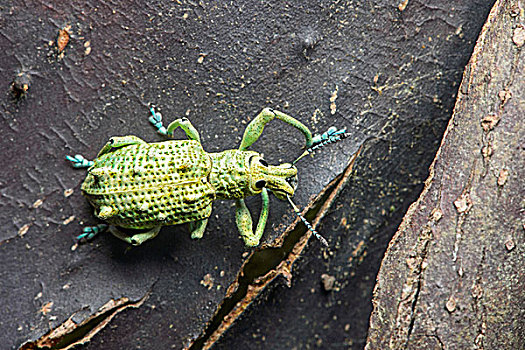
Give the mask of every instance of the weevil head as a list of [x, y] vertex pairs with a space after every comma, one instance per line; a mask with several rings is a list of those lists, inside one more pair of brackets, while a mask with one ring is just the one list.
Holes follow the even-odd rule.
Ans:
[[258, 154], [250, 156], [250, 171], [251, 175], [250, 184], [250, 189], [255, 194], [260, 193], [264, 187], [269, 190], [278, 198], [282, 200], [286, 200], [286, 195], [293, 196], [297, 185], [297, 168], [289, 163], [284, 163], [277, 166], [270, 165]]
[[212, 160], [212, 168], [209, 176], [210, 182], [215, 190], [216, 198], [221, 199], [237, 199], [260, 194], [264, 188], [270, 191], [278, 198], [282, 200], [286, 200], [287, 196], [293, 196], [297, 183], [297, 168], [291, 164], [287, 163], [275, 166], [268, 164], [259, 153], [251, 151], [229, 150], [217, 153], [210, 153]]

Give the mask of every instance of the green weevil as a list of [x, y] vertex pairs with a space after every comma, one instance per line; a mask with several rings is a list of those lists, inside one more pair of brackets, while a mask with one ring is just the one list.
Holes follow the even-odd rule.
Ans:
[[[323, 134], [314, 136], [306, 126], [291, 116], [269, 108], [264, 108], [246, 128], [239, 148], [216, 153], [207, 153], [202, 147], [199, 134], [187, 118], [177, 119], [166, 128], [162, 125], [162, 115], [151, 108], [150, 121], [160, 134], [173, 138], [173, 133], [179, 126], [185, 133], [189, 140], [169, 140], [150, 144], [135, 136], [111, 137], [92, 162], [80, 155], [65, 156], [77, 168], [88, 168], [88, 173], [81, 187], [81, 191], [95, 209], [95, 215], [109, 224], [110, 233], [133, 245], [139, 245], [157, 235], [162, 226], [189, 223], [192, 239], [202, 238], [212, 210], [213, 201], [219, 199], [231, 199], [236, 201], [236, 224], [242, 238], [247, 246], [253, 247], [258, 245], [263, 234], [268, 217], [269, 205], [268, 190], [280, 200], [289, 200], [297, 214], [310, 230], [326, 245], [326, 240], [318, 234], [300, 213], [291, 200], [297, 186], [297, 169], [294, 164], [301, 158], [326, 144], [338, 141], [348, 136], [345, 129], [339, 130], [333, 127]], [[260, 154], [248, 149], [261, 135], [266, 124], [276, 118], [300, 130], [306, 139], [306, 151], [292, 163], [286, 163], [275, 166], [269, 165]], [[253, 231], [251, 214], [243, 198], [261, 194], [262, 206], [255, 232]], [[78, 242], [89, 240], [108, 227], [105, 223], [95, 226], [85, 227], [82, 234], [77, 237]]]

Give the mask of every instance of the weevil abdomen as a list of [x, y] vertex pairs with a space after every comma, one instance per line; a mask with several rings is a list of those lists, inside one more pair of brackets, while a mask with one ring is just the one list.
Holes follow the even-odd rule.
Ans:
[[138, 142], [118, 148], [106, 150], [96, 158], [82, 186], [82, 191], [94, 207], [96, 215], [103, 220], [120, 227], [135, 229], [143, 229], [163, 225], [171, 225], [204, 219], [211, 215], [212, 203], [216, 197], [215, 191], [208, 179], [212, 167], [211, 158], [197, 141], [187, 140], [174, 140], [157, 143]]

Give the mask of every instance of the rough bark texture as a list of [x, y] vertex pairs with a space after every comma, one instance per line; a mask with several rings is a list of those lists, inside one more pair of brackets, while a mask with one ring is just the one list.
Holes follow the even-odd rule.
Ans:
[[[366, 339], [374, 280], [385, 249], [409, 205], [418, 197], [452, 110], [462, 73], [493, 0], [465, 0], [451, 6], [449, 1], [221, 1], [99, 1], [0, 1], [0, 107], [1, 118], [0, 227], [0, 332], [3, 336], [2, 348], [16, 348], [27, 341], [26, 349], [52, 344], [58, 349], [85, 342], [88, 349], [151, 348], [181, 348], [203, 335], [229, 288], [241, 276], [240, 269], [249, 253], [236, 233], [231, 202], [216, 202], [203, 240], [191, 241], [186, 226], [165, 227], [156, 239], [130, 251], [125, 244], [106, 234], [72, 252], [73, 239], [84, 225], [98, 224], [79, 188], [85, 172], [70, 168], [63, 156], [78, 153], [93, 158], [110, 136], [132, 134], [151, 142], [160, 140], [147, 121], [149, 102], [157, 105], [167, 121], [186, 114], [200, 132], [205, 150], [212, 152], [237, 147], [246, 124], [266, 105], [288, 112], [319, 133], [334, 125], [347, 127], [352, 137], [299, 163], [299, 190], [294, 198], [302, 208], [346, 167], [352, 155], [369, 136], [345, 186], [319, 225], [319, 230], [329, 241], [330, 249], [322, 249], [317, 241], [310, 242], [287, 276], [291, 289], [280, 277], [272, 281], [217, 343], [217, 348], [363, 347]], [[276, 122], [266, 128], [262, 137], [253, 147], [273, 163], [295, 159], [303, 144], [300, 133]], [[270, 217], [264, 243], [273, 242], [296, 218], [288, 205], [271, 198]], [[277, 268], [290, 253], [271, 248], [261, 251], [264, 258], [251, 268], [255, 275]], [[248, 203], [257, 212], [258, 198]]]
[[524, 161], [525, 111], [525, 57], [523, 50], [525, 35], [524, 2], [500, 0], [495, 4], [478, 40], [473, 55], [465, 72], [454, 112], [420, 198], [409, 210], [388, 248], [379, 273], [373, 299], [374, 309], [371, 318], [366, 349], [525, 349], [525, 242], [523, 212], [525, 165]]

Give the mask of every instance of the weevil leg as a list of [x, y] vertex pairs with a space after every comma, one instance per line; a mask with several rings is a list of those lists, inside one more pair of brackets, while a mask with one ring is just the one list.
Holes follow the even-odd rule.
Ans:
[[190, 226], [191, 238], [194, 239], [198, 239], [202, 238], [208, 222], [208, 218], [204, 219], [198, 221], [190, 222]]
[[131, 135], [126, 136], [116, 137], [111, 137], [98, 154], [97, 157], [100, 157], [101, 155], [109, 153], [117, 149], [127, 146], [138, 144], [146, 144], [146, 142], [138, 137]]
[[101, 233], [107, 230], [108, 226], [107, 224], [98, 224], [100, 225], [92, 226], [88, 226], [83, 228], [83, 233], [79, 235], [76, 237], [76, 241], [79, 243], [86, 241], [88, 241], [92, 239], [100, 233]]
[[71, 162], [73, 167], [78, 168], [87, 168], [91, 167], [94, 163], [94, 162], [85, 158], [82, 155], [78, 154], [74, 156], [70, 156], [68, 155], [67, 154], [66, 159]]
[[200, 137], [198, 132], [195, 128], [187, 118], [184, 117], [182, 118], [177, 119], [168, 125], [167, 131], [169, 135], [173, 135], [174, 130], [178, 128], [179, 127], [181, 127], [186, 134], [189, 139], [192, 140], [198, 141], [200, 144]]
[[239, 149], [243, 151], [246, 150], [259, 138], [263, 131], [266, 124], [276, 118], [285, 122], [301, 131], [306, 139], [306, 147], [309, 148], [312, 144], [312, 134], [306, 126], [294, 118], [284, 113], [269, 108], [265, 108], [257, 115], [253, 121], [249, 123], [245, 130]]
[[173, 136], [173, 131], [179, 127], [181, 127], [186, 134], [189, 139], [198, 141], [200, 144], [200, 137], [198, 132], [193, 126], [189, 120], [185, 117], [177, 119], [171, 123], [165, 128], [162, 123], [162, 115], [154, 110], [154, 108], [150, 108], [151, 115], [149, 120], [157, 130], [157, 132], [163, 135], [169, 136]]
[[135, 246], [141, 245], [144, 242], [157, 236], [162, 226], [157, 226], [148, 231], [135, 234], [130, 236], [123, 232], [118, 229], [117, 227], [111, 226], [109, 230], [114, 236], [126, 242]]
[[236, 202], [236, 223], [241, 236], [247, 246], [252, 247], [259, 245], [260, 240], [264, 232], [269, 212], [269, 201], [267, 189], [264, 187], [261, 193], [262, 205], [255, 233], [253, 231], [253, 224], [250, 212], [243, 199], [238, 199]]

